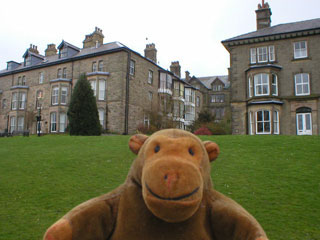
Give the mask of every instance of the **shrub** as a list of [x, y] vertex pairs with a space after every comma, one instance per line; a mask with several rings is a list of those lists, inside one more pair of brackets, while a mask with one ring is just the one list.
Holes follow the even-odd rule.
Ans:
[[205, 126], [204, 126], [200, 128], [195, 131], [194, 134], [199, 135], [212, 135], [211, 131]]

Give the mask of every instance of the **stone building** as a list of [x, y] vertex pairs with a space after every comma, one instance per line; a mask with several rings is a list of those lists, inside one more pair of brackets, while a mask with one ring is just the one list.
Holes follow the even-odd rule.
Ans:
[[[33, 45], [24, 53], [22, 63], [11, 61], [7, 62], [7, 69], [0, 71], [0, 131], [28, 131], [33, 134], [37, 132], [36, 116], [41, 113], [41, 133], [64, 133], [68, 124], [67, 113], [72, 91], [81, 73], [86, 74], [96, 97], [100, 122], [103, 127], [111, 132], [127, 134], [135, 133], [140, 124], [148, 125], [150, 121], [149, 116], [150, 111], [160, 111], [164, 107], [168, 116], [172, 116], [173, 106], [173, 99], [178, 102], [179, 115], [175, 116], [176, 126], [180, 128], [185, 128], [185, 112], [184, 109], [185, 99], [184, 86], [188, 84], [180, 79], [180, 69], [179, 62], [173, 62], [175, 72], [165, 70], [157, 64], [157, 51], [154, 44], [147, 44], [144, 56], [118, 42], [104, 43], [104, 36], [101, 29], [95, 28], [94, 32], [84, 37], [83, 48], [79, 48], [65, 41], [61, 42], [57, 48], [55, 44], [49, 44], [44, 55], [39, 54], [37, 47]], [[178, 85], [179, 91], [175, 91]]]
[[320, 122], [320, 106], [319, 102], [320, 94], [320, 19], [315, 19], [271, 26], [271, 10], [268, 3], [263, 2], [257, 6], [256, 15], [257, 30], [221, 42], [230, 54], [230, 65], [229, 74], [231, 86], [232, 134], [275, 134], [298, 135], [318, 135]]
[[198, 111], [202, 109], [206, 109], [210, 111], [213, 116], [215, 116], [215, 121], [219, 121], [225, 118], [230, 111], [230, 84], [229, 79], [227, 75], [220, 76], [198, 77], [194, 76], [190, 78], [188, 71], [186, 77], [191, 85], [201, 92], [203, 97], [202, 102], [197, 96], [196, 104]]

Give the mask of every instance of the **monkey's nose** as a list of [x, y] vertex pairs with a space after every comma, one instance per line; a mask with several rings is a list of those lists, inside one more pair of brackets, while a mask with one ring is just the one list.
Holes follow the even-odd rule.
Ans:
[[173, 185], [177, 182], [179, 177], [177, 173], [167, 173], [164, 175], [164, 179], [167, 187], [170, 192], [172, 186]]

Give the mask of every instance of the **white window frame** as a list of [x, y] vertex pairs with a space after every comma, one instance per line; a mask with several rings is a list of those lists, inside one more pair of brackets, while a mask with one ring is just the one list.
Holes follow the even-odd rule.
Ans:
[[10, 119], [10, 133], [11, 133], [16, 130], [16, 117], [15, 116], [11, 116]]
[[[296, 59], [307, 58], [308, 56], [308, 52], [307, 41], [298, 41], [300, 42], [295, 42], [293, 43], [294, 51], [294, 59]], [[302, 49], [302, 43], [306, 44], [305, 45], [304, 49], [303, 47]]]
[[130, 75], [135, 75], [135, 61], [131, 59], [130, 62], [129, 71]]
[[52, 89], [51, 104], [54, 105], [58, 105], [59, 95], [59, 87], [53, 87]]
[[22, 85], [25, 86], [26, 84], [26, 77], [24, 75], [22, 78]]
[[66, 113], [60, 113], [59, 116], [59, 132], [64, 133], [66, 128], [67, 117]]
[[257, 58], [256, 54], [257, 56], [256, 52], [256, 48], [251, 48], [250, 51], [250, 62], [251, 64], [255, 64], [257, 62], [256, 59], [257, 61], [256, 57]]
[[274, 111], [273, 114], [273, 133], [275, 134], [279, 134], [280, 132], [279, 126], [280, 128], [279, 121], [279, 111]]
[[92, 65], [92, 72], [97, 72], [97, 62], [93, 62]]
[[67, 104], [68, 100], [68, 87], [61, 87], [61, 93], [60, 100], [60, 104], [65, 105]]
[[18, 120], [17, 129], [19, 131], [23, 131], [24, 129], [24, 118], [25, 117], [21, 116], [16, 119]]
[[67, 77], [67, 68], [63, 68], [62, 77], [65, 78]]
[[[277, 75], [273, 73], [273, 74], [270, 75], [272, 76], [271, 83], [271, 92], [273, 96], [278, 96], [278, 79]], [[275, 89], [275, 90], [273, 93], [273, 89]]]
[[[268, 110], [260, 110], [256, 112], [256, 134], [271, 134], [271, 112]], [[258, 120], [258, 112], [262, 112], [262, 120]], [[261, 123], [263, 127], [263, 128], [262, 132], [259, 132], [259, 130], [258, 125]], [[265, 120], [265, 112], [268, 112], [269, 118], [268, 120]], [[266, 124], [269, 123], [269, 131], [266, 131], [265, 128], [265, 124]]]
[[[308, 73], [298, 73], [300, 74], [295, 74], [295, 95], [297, 96], [301, 96], [310, 95], [310, 78]], [[304, 92], [304, 87], [306, 84], [308, 91], [306, 92]], [[298, 89], [301, 87], [302, 92], [300, 93], [298, 93]], [[302, 82], [297, 82], [298, 78], [299, 76], [301, 81]]]
[[151, 84], [152, 86], [153, 82], [153, 72], [154, 71], [150, 70], [148, 72], [148, 84]]
[[261, 47], [258, 47], [257, 50], [257, 57], [258, 63], [263, 63], [268, 61], [268, 48], [265, 46]]
[[39, 84], [43, 84], [44, 77], [44, 73], [42, 72], [40, 72], [39, 75]]
[[24, 108], [25, 110], [26, 102], [26, 93], [19, 93], [19, 105], [18, 103], [19, 107], [18, 105], [19, 109], [23, 110]]
[[105, 114], [105, 110], [103, 109], [98, 109], [99, 118], [100, 124], [104, 129], [104, 122]]
[[12, 95], [12, 99], [11, 108], [12, 110], [16, 110], [18, 107], [18, 95], [20, 94], [16, 93], [13, 93]]
[[275, 49], [273, 45], [272, 45], [268, 47], [269, 53], [269, 62], [274, 62], [275, 60]]
[[249, 94], [250, 99], [253, 95], [253, 82], [251, 77], [251, 75], [248, 79]]
[[90, 83], [92, 89], [94, 94], [95, 97], [96, 95], [96, 84], [97, 84], [96, 80], [91, 80]]
[[103, 60], [99, 60], [98, 65], [98, 70], [99, 72], [103, 72], [104, 64]]
[[105, 100], [106, 85], [106, 81], [101, 79], [99, 81], [99, 93], [98, 100]]
[[254, 123], [253, 119], [254, 121], [253, 112], [250, 111], [249, 114], [249, 135], [254, 135]]
[[188, 102], [192, 102], [190, 101], [192, 97], [191, 95], [192, 93], [191, 94], [191, 89], [190, 88], [186, 88], [185, 91], [185, 101]]
[[[265, 96], [270, 94], [270, 86], [269, 81], [270, 83], [269, 74], [264, 73], [260, 73], [255, 75], [254, 76], [254, 88], [255, 96]], [[267, 91], [265, 94], [264, 91], [264, 86], [267, 86]], [[264, 82], [265, 78], [264, 80], [263, 76], [267, 76], [266, 80], [268, 81], [266, 82]], [[261, 92], [260, 94], [258, 90], [261, 88]]]
[[57, 113], [55, 112], [51, 112], [50, 115], [50, 132], [57, 132]]
[[[310, 113], [297, 113], [296, 116], [296, 123], [297, 135], [312, 135], [312, 114]], [[299, 128], [299, 119], [300, 115], [302, 119], [302, 129]], [[309, 117], [309, 123], [310, 129], [305, 129], [307, 128], [307, 124], [306, 120], [308, 115]]]

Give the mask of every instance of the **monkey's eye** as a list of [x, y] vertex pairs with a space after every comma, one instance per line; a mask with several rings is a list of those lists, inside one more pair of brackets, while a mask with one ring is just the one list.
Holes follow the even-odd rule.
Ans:
[[188, 150], [190, 155], [194, 156], [192, 155], [194, 155], [194, 150], [193, 152], [192, 148], [188, 148], [190, 149]]
[[156, 153], [159, 152], [160, 148], [160, 146], [158, 144], [154, 149], [155, 154]]

